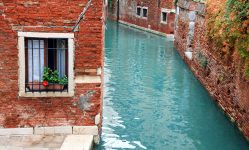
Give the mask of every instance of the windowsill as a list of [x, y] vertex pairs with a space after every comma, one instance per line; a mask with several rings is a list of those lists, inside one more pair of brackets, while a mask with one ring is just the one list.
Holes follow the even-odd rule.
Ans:
[[167, 22], [165, 22], [161, 21], [160, 23], [163, 24], [165, 24], [166, 26]]
[[137, 18], [142, 19], [146, 19], [147, 21], [148, 17], [145, 17], [136, 15]]
[[31, 97], [29, 98], [34, 97], [38, 97], [36, 98], [43, 97], [72, 97], [74, 96], [74, 92], [33, 92], [27, 93], [23, 92], [19, 92], [19, 96], [22, 97]]

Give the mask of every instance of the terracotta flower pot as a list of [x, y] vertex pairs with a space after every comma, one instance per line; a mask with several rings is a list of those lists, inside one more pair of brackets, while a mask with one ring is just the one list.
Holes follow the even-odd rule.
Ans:
[[56, 91], [63, 90], [65, 86], [66, 85], [59, 84], [55, 83], [57, 84], [53, 84], [49, 83], [47, 86], [47, 84], [45, 85], [41, 82], [35, 82], [33, 83], [31, 82], [27, 84], [27, 88], [32, 91], [40, 91], [42, 90], [45, 91], [43, 90], [47, 91], [45, 90], [51, 91], [55, 90]]
[[45, 89], [50, 90], [63, 90], [64, 89], [64, 85], [60, 84], [49, 84], [48, 86], [44, 87]]

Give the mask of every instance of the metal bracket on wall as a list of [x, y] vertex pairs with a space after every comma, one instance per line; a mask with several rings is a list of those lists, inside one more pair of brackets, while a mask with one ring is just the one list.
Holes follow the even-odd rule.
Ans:
[[78, 18], [76, 22], [76, 23], [73, 28], [73, 32], [75, 32], [79, 31], [79, 24], [81, 20], [83, 20], [86, 13], [89, 8], [92, 4], [92, 0], [89, 0], [81, 13]]

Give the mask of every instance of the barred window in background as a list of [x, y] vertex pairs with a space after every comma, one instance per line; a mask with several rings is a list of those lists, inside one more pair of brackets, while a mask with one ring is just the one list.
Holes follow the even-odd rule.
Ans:
[[148, 8], [143, 8], [143, 17], [147, 18], [148, 14]]
[[165, 12], [162, 12], [161, 15], [161, 22], [166, 23], [167, 23], [167, 14], [169, 13]]
[[141, 7], [137, 7], [137, 11], [136, 12], [137, 16], [141, 16]]

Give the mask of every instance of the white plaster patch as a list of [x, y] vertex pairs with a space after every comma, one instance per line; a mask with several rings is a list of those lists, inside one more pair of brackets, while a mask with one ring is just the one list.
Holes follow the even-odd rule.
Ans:
[[100, 136], [99, 135], [95, 135], [93, 138], [94, 143], [98, 145], [100, 142]]
[[101, 75], [102, 73], [102, 69], [101, 68], [97, 68], [97, 75]]
[[194, 22], [196, 18], [196, 12], [195, 11], [191, 11], [188, 13], [188, 17], [190, 21]]
[[95, 117], [95, 125], [98, 125], [100, 123], [101, 119], [100, 113], [99, 115], [98, 113]]
[[190, 60], [192, 60], [192, 52], [185, 52], [185, 56]]

